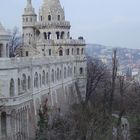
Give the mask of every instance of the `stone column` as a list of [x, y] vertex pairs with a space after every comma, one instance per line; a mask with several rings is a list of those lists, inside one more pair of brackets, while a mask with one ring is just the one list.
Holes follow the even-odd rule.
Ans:
[[12, 127], [11, 129], [11, 114], [7, 114], [6, 118], [6, 122], [7, 136], [7, 140], [11, 140], [12, 136], [11, 135], [12, 132], [11, 131]]

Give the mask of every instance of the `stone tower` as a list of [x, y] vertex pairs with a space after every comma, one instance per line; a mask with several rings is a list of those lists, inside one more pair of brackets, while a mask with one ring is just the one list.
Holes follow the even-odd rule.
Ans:
[[6, 31], [4, 27], [3, 27], [1, 23], [0, 24], [0, 58], [9, 57], [9, 47], [10, 33]]
[[65, 39], [69, 39], [69, 37], [70, 23], [67, 21], [65, 21], [65, 16], [64, 9], [62, 8], [59, 0], [44, 0], [44, 1], [39, 13], [39, 23], [40, 25], [44, 25], [46, 26], [45, 30], [47, 30], [43, 32], [44, 39], [47, 40], [51, 39], [54, 40]]
[[23, 29], [23, 41], [26, 46], [34, 46], [35, 44], [35, 24], [37, 21], [37, 14], [36, 16], [35, 11], [32, 5], [32, 1], [31, 0], [27, 0], [27, 4], [25, 9], [24, 10], [24, 14], [22, 16], [23, 20], [22, 21], [23, 27], [22, 25]]

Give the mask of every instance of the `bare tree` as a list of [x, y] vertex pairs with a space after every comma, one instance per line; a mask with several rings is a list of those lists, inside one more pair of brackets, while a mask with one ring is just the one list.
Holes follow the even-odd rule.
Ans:
[[19, 31], [17, 27], [15, 27], [12, 32], [11, 38], [9, 44], [9, 49], [10, 55], [9, 53], [10, 57], [15, 57], [16, 54], [15, 53], [16, 48], [22, 46], [23, 45], [22, 38], [19, 34]]

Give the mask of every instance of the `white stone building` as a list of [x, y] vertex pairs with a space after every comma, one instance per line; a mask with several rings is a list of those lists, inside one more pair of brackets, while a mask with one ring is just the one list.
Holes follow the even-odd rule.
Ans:
[[20, 50], [20, 56], [22, 57], [9, 58], [9, 50], [8, 46], [10, 35], [4, 28], [0, 23], [0, 103], [1, 107], [0, 118], [0, 140], [26, 140], [33, 139], [35, 134], [36, 124], [35, 125], [36, 120], [37, 112], [41, 104], [43, 104], [45, 100], [48, 100], [48, 105], [52, 110], [54, 109], [65, 110], [67, 106], [77, 100], [76, 95], [75, 83], [77, 80], [81, 92], [83, 96], [85, 95], [86, 85], [86, 71], [85, 46], [85, 42], [83, 38], [79, 36], [79, 39], [75, 40], [70, 37], [70, 22], [65, 20], [64, 10], [61, 6], [59, 0], [44, 0], [39, 12], [39, 16], [38, 20], [34, 9], [32, 6], [31, 0], [27, 0], [27, 5], [22, 16], [23, 22], [23, 38], [24, 46]]

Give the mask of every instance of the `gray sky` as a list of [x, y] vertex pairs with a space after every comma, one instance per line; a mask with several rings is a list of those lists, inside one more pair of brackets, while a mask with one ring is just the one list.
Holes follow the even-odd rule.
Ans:
[[[87, 43], [97, 43], [112, 46], [116, 46], [136, 48], [140, 48], [140, 0], [60, 0], [63, 7], [64, 6], [65, 7], [65, 11], [66, 19], [70, 21], [72, 26], [71, 30], [71, 34], [75, 39], [79, 36], [84, 36], [85, 38]], [[0, 8], [0, 20], [4, 26], [11, 29], [15, 26], [18, 26], [21, 30], [21, 16], [23, 12], [23, 8], [24, 8], [26, 4], [26, 0], [3, 0], [5, 1], [1, 1]], [[42, 0], [33, 0], [33, 4], [36, 9], [37, 12], [39, 8], [40, 5], [41, 7]]]

